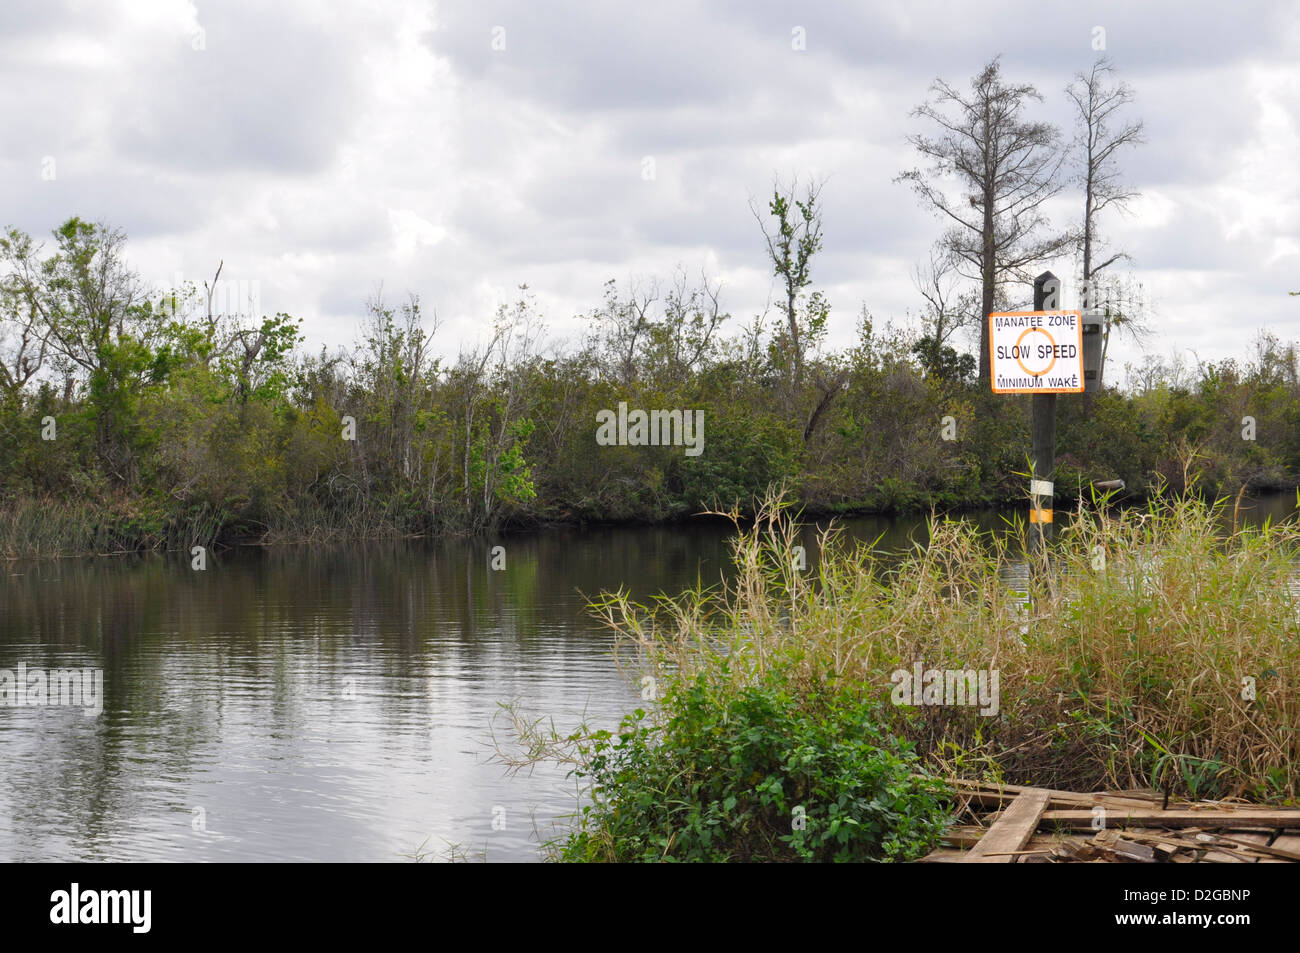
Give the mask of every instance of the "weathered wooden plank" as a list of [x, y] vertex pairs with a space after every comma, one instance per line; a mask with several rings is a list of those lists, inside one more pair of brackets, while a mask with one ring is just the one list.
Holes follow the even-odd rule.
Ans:
[[1276, 850], [1281, 850], [1293, 854], [1300, 855], [1300, 836], [1293, 835], [1282, 834], [1274, 838], [1270, 846]]
[[1153, 845], [1164, 845], [1177, 850], [1201, 850], [1206, 848], [1206, 843], [1197, 840], [1193, 832], [1198, 830], [1194, 828], [1171, 831], [1152, 829], [1130, 828], [1123, 833], [1126, 838]]
[[1201, 857], [1199, 862], [1204, 863], [1224, 863], [1228, 864], [1241, 863], [1250, 863], [1254, 861], [1254, 858], [1249, 858], [1243, 855], [1215, 849], [1217, 850], [1209, 850]]
[[1159, 861], [1164, 862], [1170, 862], [1178, 853], [1180, 849], [1178, 846], [1167, 843], [1154, 843], [1152, 846], [1155, 858]]
[[1161, 799], [1146, 797], [1127, 797], [1101, 793], [1083, 793], [1007, 784], [999, 785], [988, 782], [977, 782], [960, 779], [949, 779], [958, 795], [983, 804], [1002, 804], [1010, 802], [1022, 794], [1034, 791], [1046, 791], [1050, 801], [1065, 805], [1102, 805], [1109, 809], [1116, 807], [1150, 810]]
[[[1201, 811], [1191, 810], [1137, 810], [1115, 811], [1108, 808], [1107, 827], [1196, 827], [1221, 830], [1247, 826], [1264, 826], [1300, 830], [1300, 810], [1277, 810], [1227, 811], [1219, 809]], [[1044, 824], [1054, 823], [1071, 829], [1089, 828], [1095, 817], [1090, 809], [1052, 809], [1043, 812], [1041, 820]]]
[[1107, 829], [1098, 832], [1092, 839], [1092, 846], [1101, 852], [1106, 858], [1123, 862], [1133, 862], [1150, 863], [1155, 862], [1155, 849], [1135, 838], [1129, 837], [1114, 829]]
[[1222, 835], [1222, 840], [1241, 845], [1247, 849], [1250, 854], [1257, 855], [1254, 862], [1261, 863], [1285, 863], [1289, 859], [1300, 860], [1300, 854], [1291, 859], [1286, 857], [1287, 851], [1278, 851], [1276, 855], [1271, 852], [1269, 845], [1271, 838], [1269, 834], [1232, 831]]
[[1136, 862], [1151, 863], [1156, 861], [1156, 853], [1154, 847], [1136, 841], [1126, 837], [1121, 837], [1111, 848], [1116, 854], [1125, 859]]
[[1032, 834], [1022, 850], [1015, 853], [1014, 857], [1015, 863], [1047, 863], [1054, 862], [1054, 853], [1061, 841], [1060, 836], [1049, 834]]
[[1064, 839], [1062, 835], [1047, 833], [1034, 833], [1027, 843], [1025, 849], [1033, 849], [1050, 850], [1060, 845]]
[[1098, 858], [1098, 848], [1089, 841], [1077, 837], [1065, 838], [1058, 849], [1060, 853], [1076, 861], [1088, 862]]
[[967, 852], [962, 850], [943, 848], [935, 850], [921, 858], [916, 862], [923, 863], [943, 863], [960, 862]]
[[1196, 850], [1221, 849], [1225, 852], [1239, 852], [1247, 862], [1262, 862], [1279, 863], [1300, 861], [1300, 852], [1269, 847], [1271, 833], [1231, 830], [1214, 835], [1205, 835], [1210, 839], [1203, 839], [1192, 833], [1194, 829], [1183, 829], [1179, 832], [1137, 829], [1126, 831], [1124, 837], [1153, 845], [1159, 851], [1161, 847]]
[[1163, 807], [1163, 795], [1158, 792], [1140, 789], [1124, 791], [1083, 793], [1036, 787], [948, 778], [947, 782], [955, 788], [958, 795], [977, 803], [998, 805], [1008, 803], [1020, 794], [1032, 791], [1048, 791], [1050, 809], [1061, 808], [1103, 806], [1109, 811], [1113, 808], [1144, 810], [1200, 810], [1240, 812], [1248, 814], [1253, 826], [1268, 826], [1255, 820], [1258, 815], [1278, 811], [1276, 807], [1245, 802], [1221, 801], [1207, 801], [1191, 802], [1172, 797], [1167, 807]]
[[1015, 853], [1022, 850], [1034, 833], [1048, 802], [1049, 794], [1045, 791], [1032, 791], [1020, 795], [964, 858], [962, 862], [1007, 863], [1011, 862]]
[[971, 847], [978, 843], [988, 829], [971, 825], [959, 825], [951, 828], [943, 834], [942, 840], [947, 845], [966, 848]]

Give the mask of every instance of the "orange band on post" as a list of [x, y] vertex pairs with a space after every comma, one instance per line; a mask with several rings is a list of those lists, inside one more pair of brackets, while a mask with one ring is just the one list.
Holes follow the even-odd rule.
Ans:
[[1031, 508], [1029, 512], [1029, 523], [1053, 523], [1053, 509], [1045, 509]]

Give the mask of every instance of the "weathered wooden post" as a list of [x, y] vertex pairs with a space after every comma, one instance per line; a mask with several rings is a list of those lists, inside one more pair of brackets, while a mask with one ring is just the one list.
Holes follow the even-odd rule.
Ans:
[[[1056, 393], [1033, 394], [1031, 408], [1030, 551], [1035, 552], [1054, 537], [1053, 507], [1056, 422]], [[1036, 313], [1059, 309], [1060, 282], [1052, 272], [1046, 271], [1035, 278], [1033, 286], [1033, 309]]]

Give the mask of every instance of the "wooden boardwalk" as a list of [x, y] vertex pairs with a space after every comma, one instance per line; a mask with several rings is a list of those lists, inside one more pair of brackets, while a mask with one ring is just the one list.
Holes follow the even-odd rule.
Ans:
[[1224, 801], [1171, 802], [1166, 805], [1162, 794], [1150, 791], [1082, 793], [949, 779], [964, 801], [958, 823], [945, 834], [943, 846], [920, 860], [924, 862], [1000, 863], [1098, 862], [1146, 863], [1300, 863], [1300, 810]]

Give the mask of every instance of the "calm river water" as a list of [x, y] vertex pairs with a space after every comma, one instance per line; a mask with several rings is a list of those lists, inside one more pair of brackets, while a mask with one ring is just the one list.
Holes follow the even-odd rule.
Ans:
[[[491, 571], [488, 541], [390, 544], [331, 549], [241, 549], [210, 556], [205, 572], [174, 556], [0, 564], [0, 670], [101, 669], [104, 710], [95, 716], [73, 707], [0, 706], [0, 861], [400, 861], [422, 847], [435, 854], [453, 843], [488, 861], [537, 861], [538, 843], [575, 804], [573, 784], [556, 768], [511, 776], [491, 758], [491, 728], [501, 702], [510, 701], [566, 730], [583, 720], [612, 728], [641, 698], [614, 670], [611, 635], [585, 612], [587, 597], [625, 585], [640, 599], [717, 579], [727, 566], [728, 526], [718, 523], [665, 528], [560, 530], [504, 538], [506, 569]], [[851, 534], [896, 550], [924, 533], [923, 521], [870, 518], [846, 521]], [[1296, 499], [1286, 495], [1257, 502], [1252, 515], [1286, 516]], [[1002, 522], [996, 511], [969, 516], [988, 528]]]

